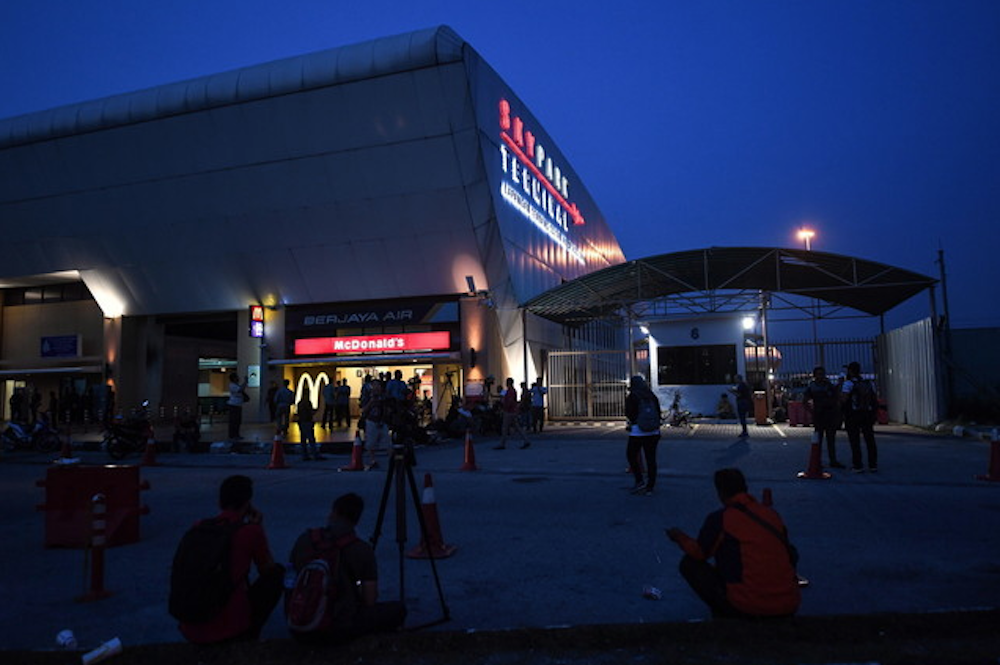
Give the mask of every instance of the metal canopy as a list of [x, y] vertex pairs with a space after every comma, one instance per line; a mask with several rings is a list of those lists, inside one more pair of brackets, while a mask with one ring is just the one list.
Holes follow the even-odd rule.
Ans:
[[619, 314], [623, 309], [672, 298], [676, 299], [685, 294], [695, 294], [682, 300], [691, 310], [702, 312], [719, 311], [745, 304], [752, 293], [754, 298], [759, 291], [783, 293], [816, 299], [837, 306], [850, 308], [868, 315], [880, 315], [936, 283], [936, 279], [896, 267], [859, 258], [823, 252], [781, 248], [713, 247], [704, 249], [664, 254], [636, 260], [606, 268], [565, 283], [534, 298], [524, 305], [527, 310], [539, 316], [564, 324], [578, 324]]

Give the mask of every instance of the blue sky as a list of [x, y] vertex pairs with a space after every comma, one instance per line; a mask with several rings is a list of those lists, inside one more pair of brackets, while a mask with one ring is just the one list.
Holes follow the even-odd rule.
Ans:
[[[0, 15], [0, 117], [6, 117], [440, 24], [450, 25], [488, 61], [529, 106], [572, 163], [605, 214], [629, 258], [717, 245], [800, 246], [794, 231], [804, 223], [817, 229], [813, 248], [885, 262], [936, 277], [938, 248], [945, 249], [951, 319], [961, 327], [1000, 325], [1000, 1], [721, 0], [602, 3], [447, 0], [420, 2], [283, 0], [175, 0], [171, 2], [34, 0], [2, 4]], [[922, 294], [886, 316], [887, 328], [908, 323], [929, 313], [928, 297]]]

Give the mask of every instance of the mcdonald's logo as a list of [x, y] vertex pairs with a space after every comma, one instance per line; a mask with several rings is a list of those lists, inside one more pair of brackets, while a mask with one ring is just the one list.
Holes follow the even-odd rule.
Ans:
[[295, 393], [295, 404], [302, 400], [303, 388], [308, 388], [310, 395], [310, 400], [314, 409], [318, 409], [320, 396], [324, 385], [332, 383], [327, 373], [324, 371], [318, 374], [314, 380], [309, 372], [301, 374], [297, 382]]

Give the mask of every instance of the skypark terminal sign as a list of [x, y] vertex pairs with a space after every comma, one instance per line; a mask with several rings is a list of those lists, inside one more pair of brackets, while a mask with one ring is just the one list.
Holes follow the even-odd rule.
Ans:
[[352, 354], [424, 351], [429, 350], [450, 350], [450, 333], [446, 331], [436, 331], [434, 332], [387, 334], [381, 335], [311, 338], [294, 340], [294, 352], [295, 356], [306, 355]]

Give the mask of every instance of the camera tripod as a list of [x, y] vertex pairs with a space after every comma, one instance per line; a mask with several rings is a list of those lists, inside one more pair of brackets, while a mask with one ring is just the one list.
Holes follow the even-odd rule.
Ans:
[[[398, 548], [399, 568], [400, 601], [405, 603], [405, 557], [404, 550], [407, 537], [406, 510], [406, 486], [408, 482], [416, 512], [423, 542], [430, 543], [426, 522], [421, 507], [421, 502], [412, 468], [415, 463], [415, 455], [411, 445], [393, 442], [391, 450], [386, 479], [382, 492], [379, 510], [371, 542], [374, 549], [380, 536], [391, 489], [395, 489], [396, 540]], [[410, 628], [414, 630], [440, 624], [450, 620], [450, 613], [445, 600], [432, 549], [428, 547], [428, 555], [442, 611], [442, 617], [438, 620]]]

